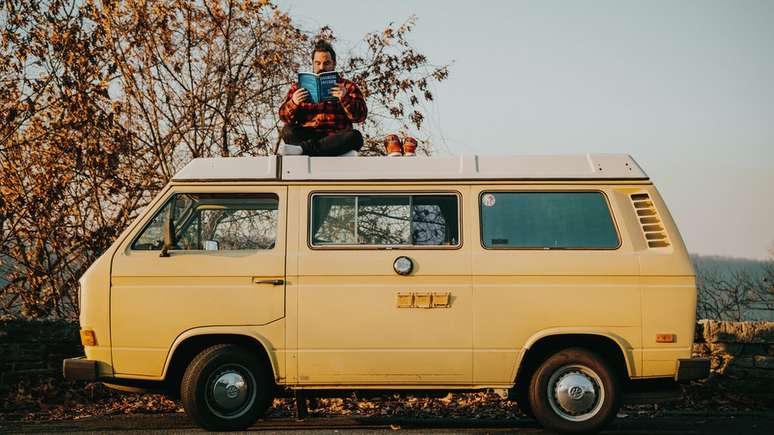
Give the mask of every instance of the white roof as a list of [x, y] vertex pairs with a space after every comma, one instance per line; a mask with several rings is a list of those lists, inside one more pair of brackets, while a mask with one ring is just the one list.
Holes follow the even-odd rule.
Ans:
[[420, 180], [521, 180], [608, 179], [648, 179], [647, 175], [628, 154], [586, 154], [580, 155], [513, 156], [488, 156], [466, 155], [443, 157], [344, 157], [274, 156], [262, 157], [194, 159], [173, 177], [174, 181], [211, 180], [215, 181], [238, 180], [354, 180], [377, 181]]
[[277, 180], [278, 159], [276, 155], [266, 157], [238, 157], [216, 158], [197, 158], [192, 160], [172, 178], [175, 181], [212, 180]]

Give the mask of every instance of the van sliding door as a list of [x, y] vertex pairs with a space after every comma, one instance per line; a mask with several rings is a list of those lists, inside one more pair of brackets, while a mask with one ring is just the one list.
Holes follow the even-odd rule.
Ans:
[[416, 385], [470, 385], [472, 370], [472, 297], [469, 242], [462, 239], [462, 188], [420, 191], [410, 186], [379, 186], [318, 187], [301, 189], [300, 196], [306, 200], [310, 209], [301, 219], [307, 237], [299, 242], [298, 332], [298, 371], [300, 384], [365, 386]]

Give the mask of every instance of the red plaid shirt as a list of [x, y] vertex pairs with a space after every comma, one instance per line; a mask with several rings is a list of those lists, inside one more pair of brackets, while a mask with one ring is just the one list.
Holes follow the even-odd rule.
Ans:
[[326, 135], [330, 135], [340, 131], [352, 129], [352, 124], [364, 122], [367, 115], [367, 107], [362, 93], [356, 84], [343, 78], [338, 84], [346, 87], [347, 93], [342, 100], [336, 100], [314, 103], [307, 101], [297, 105], [292, 100], [292, 96], [298, 88], [298, 84], [294, 83], [288, 92], [284, 101], [280, 107], [279, 112], [280, 119], [286, 123], [311, 128], [317, 132]]

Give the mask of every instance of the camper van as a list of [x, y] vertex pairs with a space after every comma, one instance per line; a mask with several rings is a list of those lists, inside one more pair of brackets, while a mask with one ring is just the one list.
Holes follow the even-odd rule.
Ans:
[[347, 157], [310, 157], [306, 156], [194, 159], [176, 175], [80, 279], [80, 325], [85, 357], [64, 360], [65, 378], [98, 381], [127, 390], [162, 390], [181, 399], [188, 415], [207, 430], [237, 430], [249, 427], [267, 410], [276, 395], [294, 391], [299, 400], [320, 393], [364, 391], [409, 392], [493, 391], [517, 402], [520, 408], [550, 429], [563, 432], [596, 431], [614, 418], [623, 400], [709, 375], [709, 360], [692, 358], [696, 301], [695, 275], [681, 236], [662, 198], [642, 168], [629, 155], [591, 154], [559, 156]]

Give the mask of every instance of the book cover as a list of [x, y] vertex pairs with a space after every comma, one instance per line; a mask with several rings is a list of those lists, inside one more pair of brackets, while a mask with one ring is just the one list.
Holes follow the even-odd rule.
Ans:
[[299, 86], [307, 90], [310, 95], [310, 99], [313, 103], [317, 103], [337, 99], [331, 93], [331, 88], [338, 82], [338, 73], [333, 71], [316, 74], [309, 72], [298, 72], [298, 82]]

